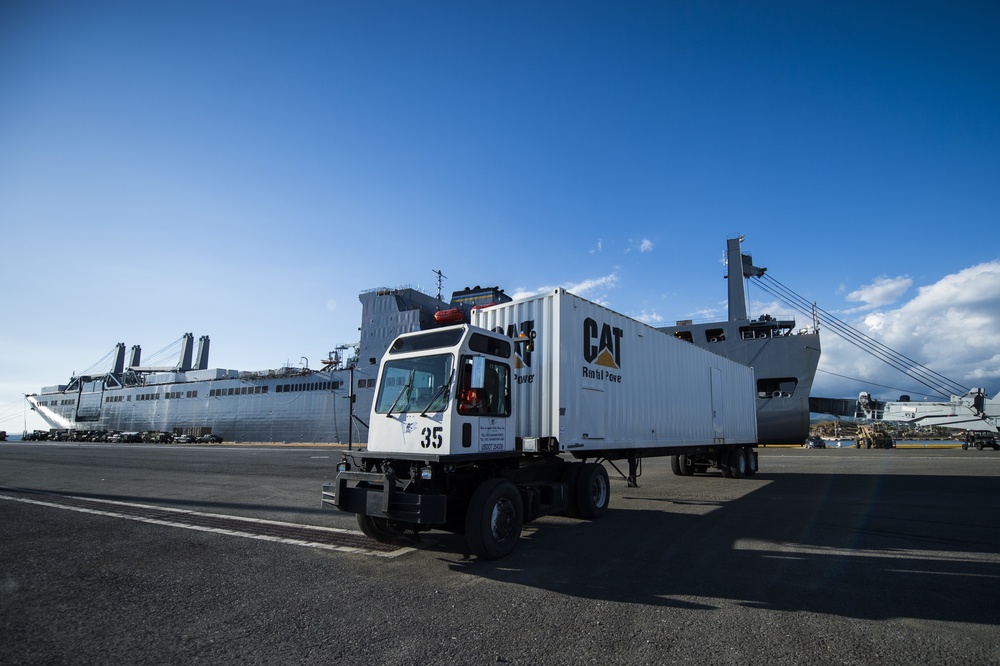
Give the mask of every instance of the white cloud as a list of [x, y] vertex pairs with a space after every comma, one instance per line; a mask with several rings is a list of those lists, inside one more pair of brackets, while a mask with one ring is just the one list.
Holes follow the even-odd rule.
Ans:
[[655, 312], [648, 312], [644, 310], [638, 315], [632, 317], [641, 322], [654, 326], [660, 324], [664, 321], [664, 318]]
[[883, 276], [876, 279], [872, 284], [866, 285], [848, 294], [846, 298], [849, 300], [864, 303], [854, 311], [864, 310], [884, 306], [897, 301], [910, 287], [913, 281], [907, 276], [900, 276], [893, 278]]
[[[971, 388], [982, 387], [992, 396], [1000, 391], [1000, 260], [971, 267], [945, 277], [933, 284], [920, 287], [916, 296], [894, 309], [880, 309], [846, 322], [892, 349], [949, 379]], [[843, 340], [828, 328], [821, 331], [822, 351], [820, 367], [813, 396], [850, 395], [871, 388], [873, 395], [895, 399], [901, 391], [916, 395], [932, 392], [892, 367]], [[870, 285], [871, 291], [860, 290], [871, 303], [903, 292], [902, 284], [911, 282], [909, 278], [883, 278]], [[893, 389], [863, 386], [857, 382], [833, 377], [827, 373], [836, 373]]]
[[651, 252], [653, 249], [653, 242], [647, 239], [643, 239], [640, 244], [639, 248], [641, 253]]
[[603, 246], [602, 240], [598, 239], [597, 243], [595, 248], [590, 250], [589, 254], [593, 255], [602, 252]]
[[611, 273], [610, 275], [592, 278], [575, 283], [564, 283], [560, 285], [546, 286], [533, 289], [517, 288], [511, 298], [518, 299], [546, 293], [558, 288], [562, 288], [574, 294], [602, 304], [606, 304], [606, 291], [615, 287], [619, 280], [617, 273]]

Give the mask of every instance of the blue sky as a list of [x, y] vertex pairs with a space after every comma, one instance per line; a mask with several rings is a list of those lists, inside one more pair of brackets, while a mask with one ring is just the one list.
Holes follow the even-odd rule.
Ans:
[[[212, 366], [259, 370], [324, 356], [338, 344], [357, 340], [360, 290], [405, 283], [435, 290], [433, 268], [445, 271], [445, 290], [496, 283], [515, 294], [558, 284], [651, 324], [725, 315], [722, 258], [727, 235], [745, 234], [745, 249], [776, 278], [825, 309], [960, 383], [1000, 391], [1000, 250], [996, 241], [1000, 191], [1000, 13], [995, 3], [715, 2], [256, 2], [80, 3], [8, 0], [0, 8], [0, 273], [3, 281], [0, 375], [0, 429], [19, 432], [24, 422], [21, 396], [86, 369], [121, 341], [151, 353], [189, 332], [212, 337]], [[913, 392], [908, 381], [827, 335], [814, 395], [854, 395], [862, 386], [839, 375]], [[791, 313], [760, 291], [751, 290], [751, 312]]]

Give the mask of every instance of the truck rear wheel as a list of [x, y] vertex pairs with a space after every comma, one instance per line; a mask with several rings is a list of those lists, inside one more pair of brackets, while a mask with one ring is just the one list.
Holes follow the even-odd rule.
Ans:
[[497, 559], [512, 553], [520, 536], [523, 523], [523, 504], [518, 490], [512, 483], [503, 479], [495, 478], [483, 482], [474, 492], [470, 501], [466, 517], [466, 538], [470, 551], [479, 558], [488, 559]]
[[357, 514], [357, 521], [360, 529], [368, 537], [384, 543], [393, 543], [399, 537], [403, 535], [406, 529], [403, 525], [395, 521], [380, 517], [370, 516], [362, 514]]
[[594, 519], [605, 515], [608, 509], [610, 497], [610, 484], [607, 472], [601, 463], [585, 463], [580, 472], [575, 491], [578, 510], [581, 517], [587, 519]]

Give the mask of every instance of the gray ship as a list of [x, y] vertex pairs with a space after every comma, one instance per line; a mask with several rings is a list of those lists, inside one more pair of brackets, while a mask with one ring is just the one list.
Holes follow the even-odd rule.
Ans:
[[727, 240], [728, 292], [729, 320], [707, 323], [680, 321], [674, 326], [658, 327], [662, 331], [753, 368], [756, 381], [757, 399], [758, 443], [763, 444], [802, 444], [808, 435], [810, 413], [809, 398], [819, 361], [821, 349], [818, 328], [815, 319], [809, 327], [797, 328], [794, 318], [763, 315], [751, 320], [748, 314], [746, 291], [746, 279], [761, 278], [766, 270], [753, 265], [751, 256], [742, 253], [740, 237]]
[[[465, 289], [454, 293], [449, 302], [408, 287], [369, 290], [359, 295], [362, 306], [361, 340], [349, 353], [331, 353], [321, 369], [291, 368], [253, 372], [209, 368], [209, 337], [202, 336], [195, 353], [193, 334], [183, 335], [178, 363], [168, 367], [142, 366], [140, 347], [132, 347], [127, 364], [124, 342], [116, 346], [109, 369], [100, 373], [73, 377], [68, 384], [45, 387], [37, 394], [26, 396], [33, 408], [52, 428], [69, 436], [85, 433], [165, 433], [195, 437], [212, 436], [226, 441], [288, 443], [367, 442], [367, 425], [380, 358], [397, 335], [466, 320], [471, 309], [511, 300], [499, 287]], [[757, 384], [758, 441], [763, 444], [802, 443], [808, 434], [810, 392], [821, 350], [816, 328], [796, 330], [794, 319], [766, 317], [748, 320], [744, 279], [729, 279], [729, 321], [700, 324], [684, 322], [660, 330], [754, 368]], [[741, 238], [728, 240], [728, 267], [743, 266], [739, 278], [760, 277], [765, 269], [753, 267], [751, 257], [741, 254]]]
[[392, 341], [401, 334], [461, 320], [474, 307], [511, 300], [498, 287], [476, 288], [454, 292], [450, 303], [410, 287], [373, 289], [359, 295], [362, 307], [361, 341], [346, 354], [332, 352], [321, 369], [287, 367], [255, 372], [209, 368], [209, 337], [201, 337], [195, 354], [193, 334], [183, 335], [178, 363], [167, 367], [142, 366], [140, 346], [132, 346], [127, 365], [125, 343], [119, 343], [111, 355], [111, 368], [99, 374], [75, 376], [67, 384], [43, 387], [39, 393], [26, 396], [32, 407], [59, 437], [77, 438], [84, 433], [167, 433], [171, 435], [206, 436], [233, 442], [303, 443], [366, 442], [367, 426], [379, 360]]

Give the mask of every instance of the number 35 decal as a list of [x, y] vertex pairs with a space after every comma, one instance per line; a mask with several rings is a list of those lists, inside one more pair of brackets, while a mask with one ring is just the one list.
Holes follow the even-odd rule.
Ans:
[[438, 426], [432, 427], [424, 427], [421, 431], [422, 439], [420, 442], [421, 448], [441, 448], [443, 444], [442, 431], [444, 427]]

